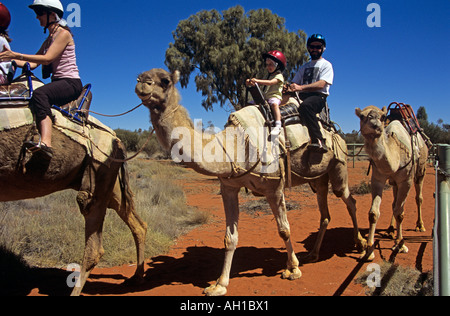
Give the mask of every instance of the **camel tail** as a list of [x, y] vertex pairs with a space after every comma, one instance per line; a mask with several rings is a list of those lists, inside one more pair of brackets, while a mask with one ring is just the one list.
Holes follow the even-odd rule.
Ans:
[[119, 179], [122, 195], [122, 208], [126, 210], [128, 212], [132, 212], [135, 210], [134, 195], [129, 184], [129, 180], [128, 167], [126, 162], [122, 164], [120, 172]]

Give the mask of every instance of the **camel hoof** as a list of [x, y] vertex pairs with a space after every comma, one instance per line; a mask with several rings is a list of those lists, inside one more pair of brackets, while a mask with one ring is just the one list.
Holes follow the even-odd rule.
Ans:
[[386, 230], [386, 233], [388, 237], [388, 238], [393, 239], [395, 239], [395, 228], [391, 226]]
[[359, 260], [363, 262], [370, 262], [374, 260], [375, 259], [375, 255], [373, 251], [372, 251], [370, 255], [367, 255], [367, 251], [363, 251], [360, 256]]
[[361, 239], [360, 238], [356, 244], [356, 246], [357, 252], [361, 254], [364, 253], [368, 246], [367, 241], [366, 239], [362, 238]]
[[426, 232], [426, 229], [423, 224], [417, 224], [415, 230], [417, 232]]
[[395, 246], [391, 249], [394, 251], [397, 251], [399, 253], [408, 253], [409, 250], [406, 245], [403, 245], [399, 250], [399, 245], [397, 244], [398, 245], [393, 245]]
[[211, 285], [211, 286], [205, 289], [203, 293], [207, 296], [223, 296], [227, 294], [227, 290], [226, 287], [222, 286], [219, 284], [214, 284], [216, 285]]
[[287, 269], [282, 273], [282, 279], [293, 280], [300, 279], [302, 275], [302, 273], [299, 268], [295, 268], [291, 270]]

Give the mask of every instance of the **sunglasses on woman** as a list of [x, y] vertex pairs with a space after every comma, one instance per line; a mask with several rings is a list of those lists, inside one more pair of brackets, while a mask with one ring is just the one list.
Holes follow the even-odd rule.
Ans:
[[35, 8], [34, 10], [37, 16], [41, 16], [45, 15], [48, 11], [44, 10], [46, 9]]

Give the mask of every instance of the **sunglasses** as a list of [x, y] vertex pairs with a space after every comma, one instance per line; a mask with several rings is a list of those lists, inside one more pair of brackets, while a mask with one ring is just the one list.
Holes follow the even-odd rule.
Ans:
[[43, 9], [37, 8], [34, 9], [36, 15], [38, 16], [42, 16], [46, 14], [48, 11]]
[[312, 49], [317, 49], [318, 50], [323, 48], [323, 45], [309, 45], [309, 48]]

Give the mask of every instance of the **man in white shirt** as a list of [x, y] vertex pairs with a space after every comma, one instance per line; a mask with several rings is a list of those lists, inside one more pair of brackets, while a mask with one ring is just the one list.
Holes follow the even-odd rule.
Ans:
[[321, 56], [326, 48], [326, 42], [324, 37], [320, 34], [314, 34], [307, 40], [307, 48], [312, 60], [301, 66], [301, 67], [294, 78], [289, 90], [299, 92], [300, 98], [303, 102], [300, 107], [299, 112], [308, 129], [311, 140], [311, 144], [307, 147], [321, 153], [326, 153], [328, 149], [322, 136], [316, 115], [322, 111], [326, 104], [326, 100], [329, 94], [330, 87], [333, 83], [334, 75], [332, 64]]

